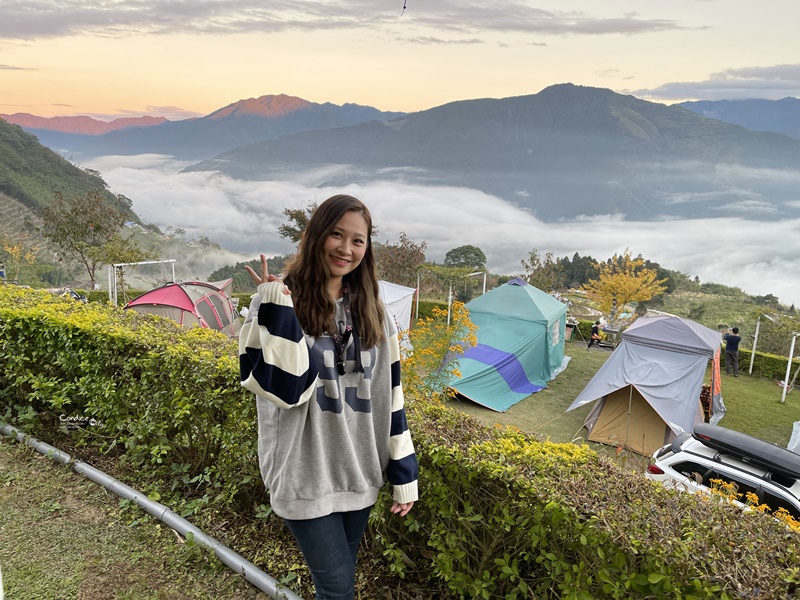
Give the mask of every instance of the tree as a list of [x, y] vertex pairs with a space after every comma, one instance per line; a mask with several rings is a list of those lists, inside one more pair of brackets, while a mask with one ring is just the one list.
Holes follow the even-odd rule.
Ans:
[[64, 255], [79, 260], [85, 267], [90, 279], [90, 289], [94, 289], [97, 269], [106, 263], [103, 247], [114, 239], [123, 227], [125, 216], [107, 202], [99, 192], [92, 192], [66, 200], [58, 192], [54, 202], [43, 210], [43, 219], [42, 234], [60, 248]]
[[[103, 264], [111, 265], [141, 262], [160, 259], [157, 251], [142, 248], [137, 240], [132, 235], [126, 238], [119, 234], [116, 234], [98, 250], [98, 255]], [[126, 282], [124, 276], [124, 267], [117, 267], [117, 284], [124, 299], [126, 292]]]
[[646, 301], [661, 293], [665, 288], [664, 284], [665, 280], [657, 280], [655, 270], [649, 269], [644, 266], [645, 262], [641, 257], [632, 258], [627, 248], [622, 256], [615, 255], [608, 262], [600, 264], [598, 278], [590, 281], [583, 287], [589, 298], [598, 302], [601, 310], [610, 314], [612, 326], [618, 311], [624, 308], [628, 303], [638, 301]]
[[299, 243], [300, 239], [308, 224], [309, 219], [318, 206], [317, 203], [312, 203], [304, 209], [295, 209], [285, 208], [282, 212], [287, 218], [289, 222], [278, 227], [277, 231], [280, 237], [288, 239], [296, 244]]
[[471, 245], [465, 245], [450, 250], [446, 253], [444, 264], [448, 267], [467, 267], [473, 270], [482, 270], [485, 268], [486, 258], [485, 254], [478, 247]]
[[20, 281], [23, 270], [35, 264], [37, 255], [39, 248], [31, 243], [29, 236], [24, 233], [15, 237], [15, 239], [8, 238], [4, 238], [2, 242], [2, 248], [6, 263], [5, 268], [6, 278], [12, 281]]
[[468, 266], [464, 267], [450, 267], [426, 263], [421, 265], [419, 271], [422, 276], [422, 282], [436, 282], [439, 286], [444, 285], [444, 291], [450, 292], [454, 289], [457, 295], [460, 284], [470, 281], [469, 277], [473, 267]]
[[553, 257], [553, 252], [547, 252], [543, 261], [539, 253], [537, 248], [530, 251], [528, 260], [523, 259], [521, 263], [526, 273], [522, 277], [526, 282], [541, 290], [546, 292], [559, 291], [563, 289], [566, 278], [562, 267]]
[[416, 287], [419, 268], [425, 262], [427, 245], [424, 241], [418, 244], [409, 238], [404, 232], [400, 232], [399, 242], [395, 244], [374, 244], [374, 250], [381, 278], [404, 286]]
[[564, 285], [571, 287], [579, 287], [588, 282], [597, 276], [598, 263], [591, 256], [581, 257], [576, 251], [571, 260], [568, 256], [557, 260], [557, 262], [565, 276]]

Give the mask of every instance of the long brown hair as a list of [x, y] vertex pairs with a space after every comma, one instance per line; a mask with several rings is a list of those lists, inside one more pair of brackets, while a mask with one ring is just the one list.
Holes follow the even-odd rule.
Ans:
[[370, 348], [381, 342], [384, 336], [383, 327], [384, 309], [380, 300], [377, 270], [371, 240], [373, 228], [372, 219], [368, 208], [357, 198], [347, 195], [335, 195], [325, 201], [314, 211], [301, 237], [297, 253], [287, 267], [284, 281], [291, 291], [296, 314], [303, 330], [314, 337], [320, 337], [324, 332], [336, 332], [334, 320], [335, 306], [327, 291], [330, 272], [324, 257], [324, 244], [338, 222], [348, 211], [355, 211], [362, 215], [367, 225], [367, 237], [365, 254], [359, 266], [343, 278], [343, 284], [348, 286], [351, 301], [351, 312], [356, 323], [363, 348]]

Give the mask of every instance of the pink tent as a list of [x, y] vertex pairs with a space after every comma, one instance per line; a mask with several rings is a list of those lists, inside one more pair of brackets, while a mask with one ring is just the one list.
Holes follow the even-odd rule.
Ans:
[[144, 293], [128, 303], [125, 308], [144, 314], [154, 314], [170, 318], [184, 327], [198, 326], [217, 330], [233, 337], [238, 331], [239, 325], [230, 295], [233, 283], [232, 279], [219, 282], [193, 282], [169, 283]]

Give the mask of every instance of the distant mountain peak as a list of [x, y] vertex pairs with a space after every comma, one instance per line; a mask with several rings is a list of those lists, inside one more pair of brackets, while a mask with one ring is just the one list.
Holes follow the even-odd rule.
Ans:
[[800, 99], [792, 97], [786, 97], [780, 100], [754, 99], [703, 101], [691, 101], [678, 104], [689, 110], [705, 117], [739, 125], [754, 131], [769, 131], [800, 139]]
[[310, 107], [315, 103], [300, 98], [283, 94], [276, 95], [265, 95], [258, 98], [243, 99], [222, 108], [206, 116], [206, 119], [215, 120], [229, 117], [256, 116], [268, 118], [279, 118]]
[[161, 124], [168, 120], [163, 117], [156, 117], [150, 116], [118, 118], [108, 122], [98, 120], [86, 115], [53, 117], [47, 118], [24, 113], [16, 113], [10, 115], [0, 114], [1, 118], [10, 123], [29, 129], [40, 129], [75, 134], [92, 135], [96, 136], [131, 127], [148, 127]]

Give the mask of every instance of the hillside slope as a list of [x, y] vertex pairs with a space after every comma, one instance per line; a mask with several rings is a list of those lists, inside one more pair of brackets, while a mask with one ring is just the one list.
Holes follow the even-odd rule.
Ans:
[[24, 131], [21, 127], [0, 120], [0, 191], [38, 214], [44, 206], [52, 202], [57, 192], [67, 197], [77, 196], [92, 192], [100, 192], [113, 204], [130, 215], [132, 219], [138, 220], [107, 188], [105, 182], [98, 176], [80, 169], [49, 149], [41, 145], [36, 137]]

